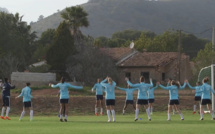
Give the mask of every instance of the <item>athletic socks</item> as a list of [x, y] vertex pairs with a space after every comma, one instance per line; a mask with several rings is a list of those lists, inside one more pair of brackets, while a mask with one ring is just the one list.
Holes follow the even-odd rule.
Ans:
[[135, 115], [135, 119], [138, 119], [139, 109], [137, 107], [136, 109], [135, 113], [136, 111]]
[[168, 113], [168, 119], [166, 120], [171, 120], [171, 115], [172, 114]]
[[185, 119], [183, 117], [183, 114], [181, 112], [180, 115], [181, 119]]
[[68, 116], [66, 115], [65, 115], [65, 116], [66, 121]]
[[103, 113], [103, 108], [101, 108], [101, 113]]
[[95, 108], [95, 114], [99, 113], [98, 112], [98, 108]]
[[151, 119], [150, 113], [150, 109], [148, 108], [147, 107], [146, 112], [148, 116], [148, 119]]
[[108, 120], [109, 123], [111, 120], [110, 110], [107, 110]]
[[115, 110], [111, 110], [112, 114], [113, 121], [115, 121]]
[[7, 118], [9, 115], [10, 107], [7, 107], [6, 114]]
[[198, 106], [194, 105], [193, 108], [194, 113], [196, 111], [196, 107]]
[[203, 117], [203, 113], [200, 112], [200, 116], [202, 120]]
[[30, 120], [34, 119], [33, 118], [33, 110], [30, 110]]
[[60, 119], [62, 119], [62, 115], [60, 115]]
[[150, 108], [150, 112], [152, 115], [153, 111], [153, 107]]
[[25, 115], [25, 111], [24, 110], [21, 114], [20, 119], [21, 121], [24, 115]]
[[125, 114], [125, 110], [123, 110], [123, 116]]
[[212, 109], [211, 112], [212, 118], [214, 118], [214, 111]]
[[5, 107], [2, 107], [2, 111], [1, 115], [3, 118], [4, 115]]

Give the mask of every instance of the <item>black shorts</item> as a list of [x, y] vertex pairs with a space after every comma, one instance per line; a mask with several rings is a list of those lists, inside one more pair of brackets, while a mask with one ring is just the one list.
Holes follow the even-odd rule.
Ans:
[[115, 100], [113, 99], [107, 99], [106, 102], [106, 106], [115, 105]]
[[23, 102], [23, 106], [26, 108], [31, 107], [32, 106], [31, 101], [27, 101], [29, 102]]
[[103, 95], [96, 95], [96, 100], [103, 100]]
[[132, 100], [126, 100], [125, 103], [128, 104], [134, 104], [134, 101]]
[[180, 105], [179, 100], [170, 100], [169, 103], [169, 105], [179, 105], [179, 103]]
[[148, 105], [148, 100], [146, 99], [138, 99], [137, 102], [138, 105]]
[[65, 104], [68, 104], [69, 100], [70, 99], [60, 99], [60, 103], [63, 104], [61, 103]]
[[195, 96], [194, 100], [197, 101], [201, 101], [201, 96]]
[[202, 98], [201, 105], [204, 105], [211, 104], [211, 100], [209, 99], [203, 99]]
[[10, 105], [10, 97], [3, 97], [3, 106], [5, 106], [9, 107]]
[[154, 103], [154, 99], [148, 99], [148, 103]]

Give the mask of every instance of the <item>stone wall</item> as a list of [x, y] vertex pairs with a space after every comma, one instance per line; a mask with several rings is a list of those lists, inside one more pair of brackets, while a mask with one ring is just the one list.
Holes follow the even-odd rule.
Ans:
[[51, 83], [56, 82], [56, 74], [54, 73], [40, 73], [24, 72], [13, 72], [11, 75], [11, 83], [17, 87], [19, 88], [23, 88], [25, 86], [26, 82], [30, 82], [32, 87], [35, 87], [48, 86], [49, 83], [51, 82], [53, 82]]

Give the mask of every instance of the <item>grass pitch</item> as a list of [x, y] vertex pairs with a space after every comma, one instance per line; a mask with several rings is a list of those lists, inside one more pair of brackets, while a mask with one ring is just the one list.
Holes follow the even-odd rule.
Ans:
[[140, 114], [139, 118], [142, 118], [142, 120], [134, 121], [134, 114], [124, 115], [116, 115], [116, 122], [112, 122], [108, 123], [106, 115], [102, 116], [68, 116], [68, 122], [60, 122], [57, 116], [35, 116], [32, 122], [29, 121], [29, 115], [24, 116], [23, 120], [20, 122], [18, 116], [11, 116], [11, 120], [0, 120], [0, 134], [72, 134], [70, 133], [77, 134], [144, 134], [142, 133], [149, 134], [203, 134], [201, 133], [208, 134], [215, 134], [215, 121], [211, 119], [211, 114], [204, 114], [204, 121], [199, 121], [200, 117], [198, 114], [192, 115], [192, 111], [188, 112], [183, 112], [185, 120], [183, 121], [180, 120], [180, 116], [176, 114], [171, 116], [171, 121], [167, 121], [167, 115], [164, 111], [163, 113], [155, 112], [152, 116], [152, 121], [148, 121], [145, 112]]

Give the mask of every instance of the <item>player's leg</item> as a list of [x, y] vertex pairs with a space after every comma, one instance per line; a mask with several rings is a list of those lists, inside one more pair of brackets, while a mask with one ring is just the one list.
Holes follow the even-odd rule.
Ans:
[[123, 116], [125, 113], [125, 111], [128, 105], [128, 103], [126, 99], [125, 102], [123, 109]]
[[207, 108], [210, 112], [210, 113], [212, 116], [212, 120], [215, 120], [214, 116], [214, 112], [211, 108], [211, 104], [207, 104]]
[[111, 120], [110, 105], [108, 104], [107, 103], [107, 99], [106, 101], [106, 107], [108, 119], [108, 122], [112, 121]]
[[60, 105], [60, 112], [59, 110], [60, 116], [60, 121], [62, 122], [63, 121], [62, 117], [63, 111], [63, 109], [65, 105], [66, 104], [62, 103]]
[[95, 110], [95, 115], [98, 116], [98, 110], [99, 100], [96, 99]]
[[114, 105], [116, 104], [112, 103], [112, 105], [110, 105], [111, 112], [112, 114], [113, 122], [115, 122], [115, 114]]
[[2, 110], [0, 118], [2, 119], [6, 119], [4, 117], [4, 113], [6, 109], [4, 105], [4, 103], [2, 109]]
[[23, 117], [25, 114], [25, 103], [23, 101], [23, 111], [22, 112], [19, 120], [21, 121]]
[[173, 105], [168, 104], [168, 109], [167, 113], [168, 115], [168, 119], [166, 120], [170, 121], [171, 119], [171, 108], [174, 109], [173, 106]]
[[181, 118], [181, 120], [184, 120], [182, 112], [181, 112], [179, 104], [175, 104], [176, 109]]
[[104, 115], [103, 112], [103, 104], [104, 106], [103, 101], [103, 97], [100, 101], [100, 114], [103, 115]]
[[68, 112], [68, 103], [66, 103], [64, 104], [65, 110], [65, 116], [64, 121], [67, 122]]
[[5, 119], [6, 119], [10, 120], [9, 116], [10, 108], [10, 97], [8, 96], [9, 97], [5, 97], [5, 101], [7, 109], [6, 110], [6, 114]]
[[138, 101], [136, 105], [135, 117], [135, 121], [137, 121], [138, 120], [139, 110], [141, 106], [142, 105], [138, 104]]
[[31, 106], [30, 108], [29, 106], [30, 112], [30, 121], [34, 120], [33, 119], [33, 106]]
[[148, 103], [148, 101], [146, 99], [147, 104], [145, 103], [143, 104], [145, 109], [146, 109], [146, 112], [148, 116], [149, 121], [151, 121], [150, 111]]
[[203, 106], [201, 102], [200, 109], [200, 120], [203, 120], [204, 110], [204, 104]]

